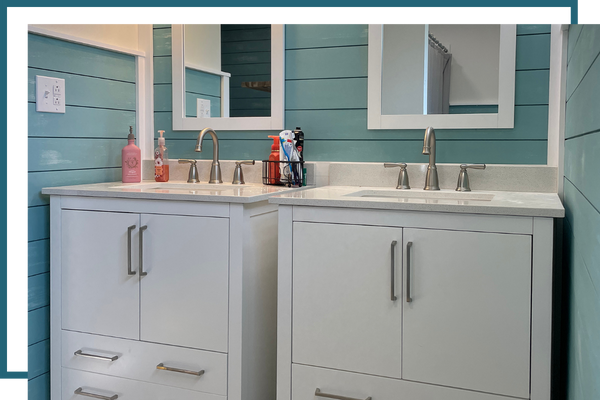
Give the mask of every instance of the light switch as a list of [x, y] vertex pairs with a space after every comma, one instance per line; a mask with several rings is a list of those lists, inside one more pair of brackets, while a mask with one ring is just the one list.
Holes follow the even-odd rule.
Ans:
[[210, 114], [211, 101], [207, 99], [203, 99], [197, 98], [197, 118], [210, 118], [211, 112]]
[[41, 76], [36, 76], [36, 112], [65, 113], [65, 81], [64, 79]]

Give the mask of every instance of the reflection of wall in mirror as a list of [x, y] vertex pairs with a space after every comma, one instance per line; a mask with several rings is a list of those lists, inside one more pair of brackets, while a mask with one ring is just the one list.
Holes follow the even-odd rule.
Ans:
[[[382, 62], [382, 115], [406, 115], [438, 113], [496, 113], [498, 101], [500, 27], [500, 25], [384, 25]], [[427, 44], [428, 33], [433, 34], [451, 53], [450, 82], [432, 78], [424, 62], [428, 58], [428, 67], [432, 65], [431, 55], [435, 55], [435, 48]], [[442, 92], [431, 86], [437, 83], [442, 87], [446, 86], [446, 100], [444, 107], [434, 107], [426, 100], [433, 93]]]
[[221, 55], [223, 71], [231, 73], [230, 86], [230, 117], [268, 117], [271, 113], [271, 93], [263, 91], [242, 87], [242, 82], [271, 82], [271, 25], [221, 25]]

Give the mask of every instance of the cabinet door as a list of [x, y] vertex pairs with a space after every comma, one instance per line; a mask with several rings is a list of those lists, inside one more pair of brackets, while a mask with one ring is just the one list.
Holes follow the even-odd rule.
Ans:
[[[531, 237], [524, 235], [501, 234], [413, 229], [404, 229], [405, 271], [410, 273], [410, 293], [412, 303], [403, 298], [403, 379], [527, 398], [529, 397], [530, 327]], [[410, 256], [410, 265], [407, 265], [406, 256]]]
[[141, 339], [147, 341], [184, 346], [216, 351], [227, 352], [228, 304], [229, 219], [217, 218], [183, 216], [151, 215], [142, 214], [141, 226], [146, 228], [143, 232], [143, 268], [146, 275], [141, 277]]
[[[402, 309], [400, 285], [402, 229], [394, 228], [296, 222], [293, 228], [293, 239], [282, 238], [278, 240], [293, 240], [293, 362], [392, 377], [400, 377], [401, 367], [401, 315]], [[392, 267], [394, 272], [397, 300], [391, 299], [392, 281]], [[392, 252], [394, 252], [394, 264], [392, 264]], [[393, 241], [397, 242], [397, 246], [392, 246]]]
[[139, 287], [138, 274], [128, 275], [128, 226], [135, 226], [131, 233], [131, 256], [132, 270], [137, 272], [139, 214], [62, 210], [61, 254], [62, 260], [62, 328], [66, 329], [132, 339], [139, 339]]

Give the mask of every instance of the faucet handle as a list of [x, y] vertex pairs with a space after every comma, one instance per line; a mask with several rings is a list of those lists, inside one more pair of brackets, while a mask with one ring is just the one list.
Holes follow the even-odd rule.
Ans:
[[232, 184], [245, 184], [243, 173], [241, 165], [243, 164], [248, 165], [253, 165], [255, 164], [255, 160], [247, 160], [243, 161], [236, 161], [235, 164], [236, 164], [233, 177]]
[[399, 167], [400, 168], [400, 172], [398, 177], [398, 181], [396, 189], [410, 189], [408, 174], [407, 169], [407, 164], [405, 163], [384, 163], [384, 167], [387, 168]]
[[197, 160], [187, 159], [179, 159], [178, 162], [180, 164], [190, 163], [190, 166], [187, 183], [197, 183], [199, 182], [198, 175], [197, 164]]
[[460, 171], [457, 184], [456, 191], [471, 191], [470, 186], [469, 180], [467, 172], [467, 169], [485, 169], [487, 164], [460, 164]]

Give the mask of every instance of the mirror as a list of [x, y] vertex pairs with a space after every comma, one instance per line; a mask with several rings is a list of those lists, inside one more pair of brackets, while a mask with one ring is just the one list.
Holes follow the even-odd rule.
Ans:
[[510, 128], [514, 127], [514, 98], [516, 25], [369, 25], [368, 123], [369, 129], [423, 129], [430, 125], [437, 128]]
[[283, 129], [283, 25], [199, 25], [172, 25], [173, 66], [173, 130], [198, 130], [209, 126], [216, 130], [260, 130]]

